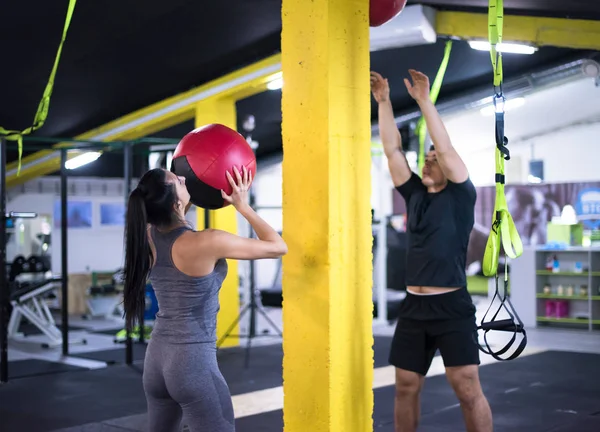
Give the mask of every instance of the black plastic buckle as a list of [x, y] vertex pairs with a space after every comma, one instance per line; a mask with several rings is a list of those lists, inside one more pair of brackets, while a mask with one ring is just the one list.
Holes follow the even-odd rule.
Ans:
[[500, 86], [500, 92], [496, 92], [493, 99], [493, 102], [495, 110], [495, 116], [496, 120], [495, 125], [495, 135], [496, 145], [499, 151], [502, 153], [505, 160], [510, 160], [510, 153], [507, 147], [508, 143], [508, 139], [504, 134], [504, 108], [506, 99], [502, 92]]

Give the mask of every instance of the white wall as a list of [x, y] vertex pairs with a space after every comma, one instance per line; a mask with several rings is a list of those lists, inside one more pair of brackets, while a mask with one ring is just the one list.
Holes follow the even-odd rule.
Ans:
[[[600, 171], [598, 167], [598, 158], [600, 154], [600, 121], [594, 124], [577, 125], [555, 132], [535, 137], [509, 146], [511, 153], [511, 160], [505, 162], [505, 168], [507, 172], [507, 183], [528, 183], [529, 163], [532, 159], [544, 161], [544, 182], [549, 183], [576, 182], [595, 181], [600, 180]], [[495, 161], [495, 146], [477, 151], [461, 153], [469, 169], [472, 179], [477, 186], [494, 185]]]
[[[545, 183], [589, 181], [600, 180], [600, 174], [597, 167], [597, 159], [600, 154], [600, 87], [595, 86], [592, 79], [585, 78], [542, 90], [524, 97], [524, 105], [507, 111], [505, 115], [505, 134], [509, 140], [508, 147], [511, 153], [511, 160], [505, 162], [507, 183], [528, 183], [529, 161], [535, 159], [544, 161]], [[444, 116], [444, 121], [454, 145], [466, 163], [474, 183], [478, 186], [494, 185], [495, 164], [494, 117], [482, 115], [478, 109]]]
[[[123, 265], [123, 237], [124, 227], [100, 226], [99, 205], [104, 202], [123, 202], [123, 197], [69, 197], [70, 200], [82, 199], [91, 200], [93, 204], [93, 211], [92, 228], [69, 228], [68, 233], [68, 273], [86, 273], [92, 271], [114, 271]], [[49, 215], [53, 218], [54, 202], [60, 197], [55, 195], [28, 193], [14, 197], [7, 204], [8, 211], [29, 211]], [[52, 271], [61, 274], [61, 230], [52, 226]]]

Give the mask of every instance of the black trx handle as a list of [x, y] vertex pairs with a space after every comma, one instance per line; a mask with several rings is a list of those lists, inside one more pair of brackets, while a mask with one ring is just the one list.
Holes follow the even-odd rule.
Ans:
[[[504, 285], [504, 291], [503, 295], [499, 295], [498, 284], [498, 277], [496, 274], [496, 288], [494, 296], [482, 320], [475, 333], [475, 339], [480, 350], [485, 353], [500, 361], [506, 361], [515, 359], [522, 353], [527, 344], [527, 335], [523, 323], [514, 308], [507, 294], [507, 288], [508, 282], [505, 278]], [[487, 339], [487, 334], [491, 331], [513, 332], [512, 337], [506, 345], [497, 351], [493, 351]], [[518, 347], [513, 354], [506, 358], [500, 357], [504, 354], [513, 346], [519, 333], [524, 335]], [[485, 320], [496, 297], [500, 299], [500, 306], [489, 322]], [[499, 320], [495, 320], [503, 307], [511, 318]], [[484, 336], [485, 348], [480, 345], [477, 337], [479, 330], [484, 330]]]
[[[498, 149], [502, 154], [505, 160], [510, 160], [510, 154], [509, 150], [506, 146], [508, 145], [508, 138], [504, 134], [504, 106], [506, 99], [504, 96], [500, 86], [500, 92], [496, 94], [493, 100], [495, 111], [495, 135], [496, 145]], [[499, 103], [501, 106], [499, 107]]]
[[524, 329], [521, 325], [517, 324], [511, 319], [504, 319], [506, 320], [493, 321], [480, 324], [479, 328], [486, 331], [490, 330], [503, 331], [507, 331], [520, 332]]

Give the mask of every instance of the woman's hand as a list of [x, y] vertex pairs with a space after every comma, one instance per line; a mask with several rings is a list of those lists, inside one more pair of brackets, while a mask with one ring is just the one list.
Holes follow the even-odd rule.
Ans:
[[237, 180], [237, 185], [229, 171], [226, 171], [226, 175], [232, 187], [232, 195], [227, 195], [222, 189], [221, 192], [222, 196], [225, 201], [233, 205], [237, 209], [247, 204], [247, 197], [248, 191], [252, 182], [252, 173], [249, 172], [245, 166], [243, 166], [243, 178], [238, 169], [234, 166], [233, 170]]

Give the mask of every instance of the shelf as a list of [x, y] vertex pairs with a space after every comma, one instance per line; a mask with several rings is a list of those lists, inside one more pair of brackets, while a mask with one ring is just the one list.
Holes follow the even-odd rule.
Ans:
[[600, 247], [594, 246], [571, 246], [564, 248], [550, 248], [540, 247], [536, 248], [536, 252], [547, 253], [573, 252], [600, 252]]
[[560, 272], [555, 272], [548, 270], [537, 270], [536, 273], [537, 275], [556, 276], [568, 276], [583, 277], [587, 277], [591, 274], [593, 276], [600, 276], [600, 271], [596, 271], [588, 272], [590, 271], [578, 272], [568, 272], [564, 271]]
[[537, 321], [540, 322], [562, 323], [583, 324], [587, 324], [591, 321], [592, 324], [600, 324], [600, 320], [581, 319], [575, 318], [556, 318], [540, 317], [536, 317]]
[[[586, 296], [581, 296], [571, 295], [573, 296], [562, 295], [544, 294], [538, 293], [535, 297], [542, 299], [555, 299], [576, 300], [583, 300], [587, 301], [590, 297]], [[591, 300], [595, 300], [596, 301], [600, 300], [600, 296], [592, 296], [591, 295]]]

